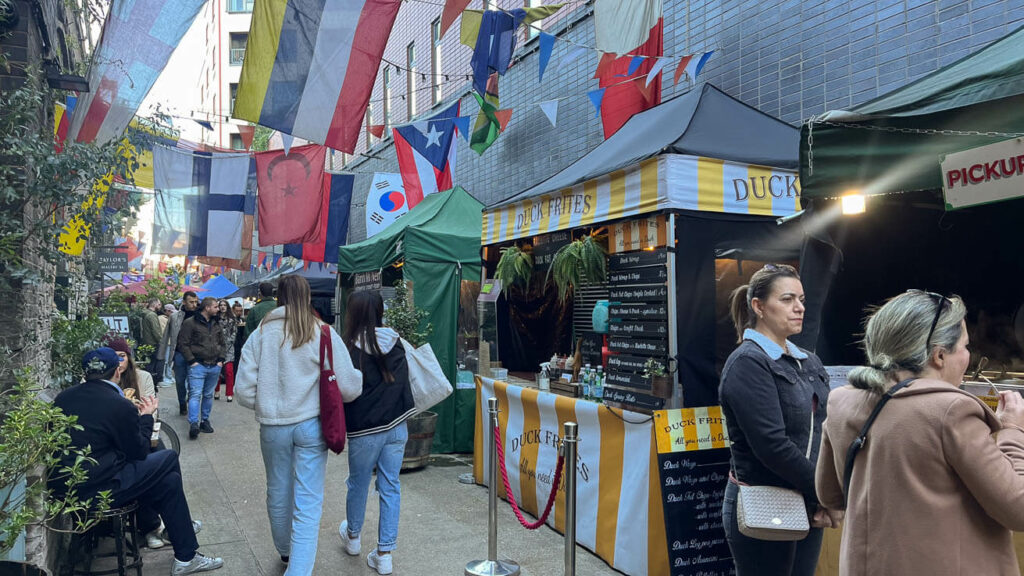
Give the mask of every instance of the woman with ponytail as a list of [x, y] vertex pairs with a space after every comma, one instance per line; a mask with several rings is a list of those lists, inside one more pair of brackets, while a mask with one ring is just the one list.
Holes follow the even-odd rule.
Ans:
[[[856, 576], [883, 574], [1020, 575], [1011, 531], [1024, 531], [1024, 399], [1016, 392], [1002, 392], [995, 413], [978, 398], [958, 388], [970, 361], [964, 303], [958, 298], [913, 289], [891, 299], [868, 318], [863, 343], [869, 364], [850, 371], [847, 385], [831, 393], [816, 474], [818, 495], [824, 506], [846, 510], [846, 522], [840, 552], [840, 575]], [[863, 441], [850, 463], [846, 456], [878, 405], [882, 404]]]
[[[814, 354], [795, 345], [787, 338], [801, 332], [804, 313], [804, 293], [799, 276], [794, 267], [769, 263], [752, 275], [750, 283], [732, 292], [731, 313], [740, 344], [724, 365], [720, 388], [720, 399], [731, 443], [731, 470], [723, 503], [723, 524], [738, 576], [813, 576], [822, 543], [822, 527], [838, 527], [842, 515], [819, 507], [815, 491], [814, 475], [822, 423], [825, 419], [829, 388], [828, 376], [821, 362]], [[811, 526], [809, 534], [800, 541], [771, 541], [756, 539], [740, 533], [736, 517], [737, 497], [740, 485], [775, 486], [797, 491], [804, 496]]]

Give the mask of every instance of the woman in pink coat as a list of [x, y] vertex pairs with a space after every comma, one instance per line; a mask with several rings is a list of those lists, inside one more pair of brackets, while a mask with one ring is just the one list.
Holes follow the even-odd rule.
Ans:
[[[887, 301], [867, 322], [864, 341], [869, 365], [850, 371], [849, 384], [830, 393], [815, 484], [821, 505], [847, 511], [840, 553], [840, 575], [1020, 575], [1011, 530], [1024, 530], [1024, 400], [1017, 392], [1003, 392], [996, 413], [974, 396], [958, 388], [970, 360], [964, 305], [960, 298], [912, 290]], [[891, 394], [866, 434], [866, 441], [854, 458], [846, 496], [847, 452], [881, 398]]]

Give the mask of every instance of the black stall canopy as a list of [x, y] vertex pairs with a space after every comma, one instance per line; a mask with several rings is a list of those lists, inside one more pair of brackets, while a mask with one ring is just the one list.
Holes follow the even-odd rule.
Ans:
[[735, 99], [708, 83], [633, 116], [618, 132], [568, 167], [534, 186], [484, 209], [482, 244], [493, 245], [567, 229], [586, 227], [660, 212], [674, 214], [677, 357], [686, 406], [717, 405], [716, 335], [716, 258], [727, 252], [733, 260], [796, 260], [803, 237], [798, 228], [777, 225], [776, 220], [799, 211], [798, 152], [799, 130]]
[[[967, 305], [972, 350], [992, 359], [991, 365], [1024, 367], [1024, 258], [1020, 254], [1020, 226], [1024, 219], [1024, 199], [1018, 197], [991, 204], [952, 206], [943, 195], [943, 161], [953, 154], [989, 145], [1020, 147], [1024, 133], [1024, 26], [971, 55], [892, 92], [849, 110], [829, 112], [808, 122], [802, 127], [800, 147], [802, 193], [808, 212], [803, 225], [815, 223], [802, 252], [801, 264], [808, 301], [808, 317], [800, 343], [816, 348], [825, 363], [854, 364], [864, 361], [859, 342], [865, 308], [912, 287], [961, 296]], [[867, 196], [865, 213], [841, 218], [836, 198], [854, 192]], [[1015, 156], [1017, 173], [1002, 180], [1021, 179], [1021, 156]]]

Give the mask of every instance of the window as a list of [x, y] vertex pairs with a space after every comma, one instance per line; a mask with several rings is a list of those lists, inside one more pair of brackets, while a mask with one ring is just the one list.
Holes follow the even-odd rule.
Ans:
[[384, 94], [383, 109], [383, 120], [386, 127], [392, 127], [391, 102], [391, 69], [390, 65], [386, 65], [384, 69], [383, 90]]
[[432, 87], [432, 105], [436, 105], [440, 103], [442, 99], [442, 87], [441, 82], [442, 76], [441, 72], [442, 68], [441, 29], [441, 24], [440, 19], [436, 19], [431, 24], [432, 47], [431, 58], [431, 71], [432, 75], [431, 79]]
[[229, 114], [233, 114], [233, 111], [237, 95], [238, 89], [238, 83], [229, 83], [230, 97], [230, 103]]
[[483, 6], [485, 11], [487, 10], [491, 10], [495, 9], [495, 4], [494, 0], [484, 0]]
[[243, 64], [245, 51], [248, 38], [248, 33], [230, 33], [230, 57], [229, 64], [232, 66], [240, 66]]
[[365, 119], [365, 140], [367, 149], [371, 148], [373, 144], [373, 136], [370, 131], [370, 127], [372, 124], [373, 108], [373, 104], [369, 103], [366, 110]]
[[244, 145], [240, 134], [230, 134], [230, 148], [233, 150], [244, 150]]
[[251, 13], [253, 9], [254, 0], [228, 0], [228, 13]]
[[407, 106], [407, 119], [412, 120], [416, 113], [416, 71], [415, 48], [415, 43], [413, 42], [407, 46], [407, 84], [406, 88], [407, 92], [406, 98]]
[[[526, 26], [526, 39], [528, 40], [536, 37], [539, 33], [539, 26], [536, 22]], [[524, 0], [524, 7], [529, 8], [534, 7], [540, 5], [539, 0]]]

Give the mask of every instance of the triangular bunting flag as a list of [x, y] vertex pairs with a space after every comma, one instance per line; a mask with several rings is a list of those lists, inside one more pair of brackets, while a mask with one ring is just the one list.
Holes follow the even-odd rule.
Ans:
[[369, 131], [375, 138], [382, 139], [386, 126], [382, 124], [380, 125], [371, 125], [367, 127]]
[[470, 124], [471, 118], [468, 116], [458, 116], [453, 120], [456, 126], [458, 132], [466, 141], [470, 141]]
[[303, 269], [304, 271], [308, 271], [309, 266], [310, 262], [308, 261], [303, 261]]
[[606, 88], [601, 88], [599, 89], [588, 92], [588, 96], [591, 101], [595, 107], [596, 111], [595, 116], [600, 116], [601, 105], [604, 95]]
[[471, 0], [446, 0], [442, 14], [441, 21], [441, 28], [440, 33], [442, 38], [459, 15], [469, 4]]
[[283, 149], [286, 157], [289, 154], [294, 138], [292, 135], [281, 133]]
[[618, 55], [614, 53], [603, 53], [600, 59], [593, 78], [600, 78], [611, 64], [618, 58]]
[[633, 76], [643, 63], [646, 58], [642, 56], [634, 56], [631, 61], [627, 73], [627, 77]]
[[670, 60], [667, 58], [658, 58], [651, 70], [648, 74], [645, 82], [645, 86], [649, 86], [652, 81], [659, 75]]
[[[709, 59], [714, 51], [710, 51], [703, 54], [699, 60], [694, 68], [691, 80], [696, 81], [697, 76], [698, 76]], [[688, 75], [690, 70], [687, 70]]]
[[575, 60], [588, 51], [588, 48], [584, 47], [579, 47], [572, 51], [562, 58], [559, 65], [558, 70], [562, 69], [570, 63]]
[[540, 107], [549, 120], [553, 127], [557, 127], [557, 113], [559, 100], [548, 101], [539, 103]]
[[553, 49], [556, 37], [541, 31], [539, 41], [539, 81], [543, 81], [543, 76], [550, 59]]
[[254, 137], [255, 126], [251, 125], [243, 125], [238, 127], [239, 133], [245, 150], [251, 149]]
[[513, 109], [504, 109], [495, 111], [494, 116], [498, 119], [500, 127], [500, 131], [503, 132], [506, 128], [509, 122], [513, 112]]
[[689, 63], [693, 57], [693, 55], [688, 55], [681, 58], [674, 75], [674, 84], [678, 84], [679, 80], [685, 71]]

